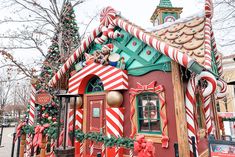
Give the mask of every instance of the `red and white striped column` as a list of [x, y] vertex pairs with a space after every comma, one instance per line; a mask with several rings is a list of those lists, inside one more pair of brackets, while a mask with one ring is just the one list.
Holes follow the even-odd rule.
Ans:
[[[106, 111], [106, 126], [107, 136], [110, 137], [111, 137], [111, 135], [117, 138], [119, 137], [123, 137], [123, 133], [124, 117], [124, 108], [107, 108]], [[118, 147], [114, 148], [107, 148], [107, 156], [120, 157], [122, 157], [123, 156], [121, 148], [117, 148]]]
[[[76, 131], [77, 129], [82, 130], [83, 126], [83, 109], [77, 109], [76, 112], [75, 127]], [[76, 152], [78, 153], [74, 155], [77, 157], [77, 156], [79, 157], [83, 157], [84, 155], [84, 143], [82, 142], [78, 142], [76, 139], [75, 141], [75, 152]]]
[[[34, 125], [35, 113], [35, 101], [36, 91], [35, 84], [32, 84], [31, 87], [31, 93], [29, 102], [30, 106], [29, 111], [29, 116], [28, 125], [32, 126]], [[26, 149], [26, 153], [27, 157], [31, 157], [32, 141], [32, 135], [30, 134], [27, 135], [26, 144], [27, 142]]]

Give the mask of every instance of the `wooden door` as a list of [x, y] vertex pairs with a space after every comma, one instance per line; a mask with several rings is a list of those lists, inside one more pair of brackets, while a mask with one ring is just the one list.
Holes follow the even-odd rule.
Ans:
[[[105, 104], [106, 106], [105, 94], [101, 95], [87, 95], [87, 118], [86, 116], [87, 123], [86, 128], [86, 132], [98, 132], [98, 133], [102, 131], [103, 134], [105, 134]], [[95, 157], [98, 152], [102, 153], [101, 152], [101, 143], [95, 143], [94, 146], [94, 152], [93, 154]], [[86, 141], [86, 146], [87, 150], [86, 151], [88, 155], [90, 151], [90, 142], [92, 141], [88, 141], [87, 143]]]

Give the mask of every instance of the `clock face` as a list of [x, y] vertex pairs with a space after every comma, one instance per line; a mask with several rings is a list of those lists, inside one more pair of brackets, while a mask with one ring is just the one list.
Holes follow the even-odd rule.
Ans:
[[177, 19], [173, 16], [166, 16], [164, 20], [164, 22], [173, 22]]

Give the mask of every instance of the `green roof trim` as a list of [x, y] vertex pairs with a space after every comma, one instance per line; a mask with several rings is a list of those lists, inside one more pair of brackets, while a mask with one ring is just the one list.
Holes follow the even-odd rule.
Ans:
[[161, 7], [173, 7], [171, 1], [169, 0], [160, 0], [160, 2], [158, 6]]

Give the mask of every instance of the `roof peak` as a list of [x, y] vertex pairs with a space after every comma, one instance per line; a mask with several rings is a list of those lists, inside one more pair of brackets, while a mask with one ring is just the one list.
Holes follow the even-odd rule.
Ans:
[[171, 1], [169, 0], [160, 0], [160, 2], [158, 6], [161, 7], [173, 7]]

